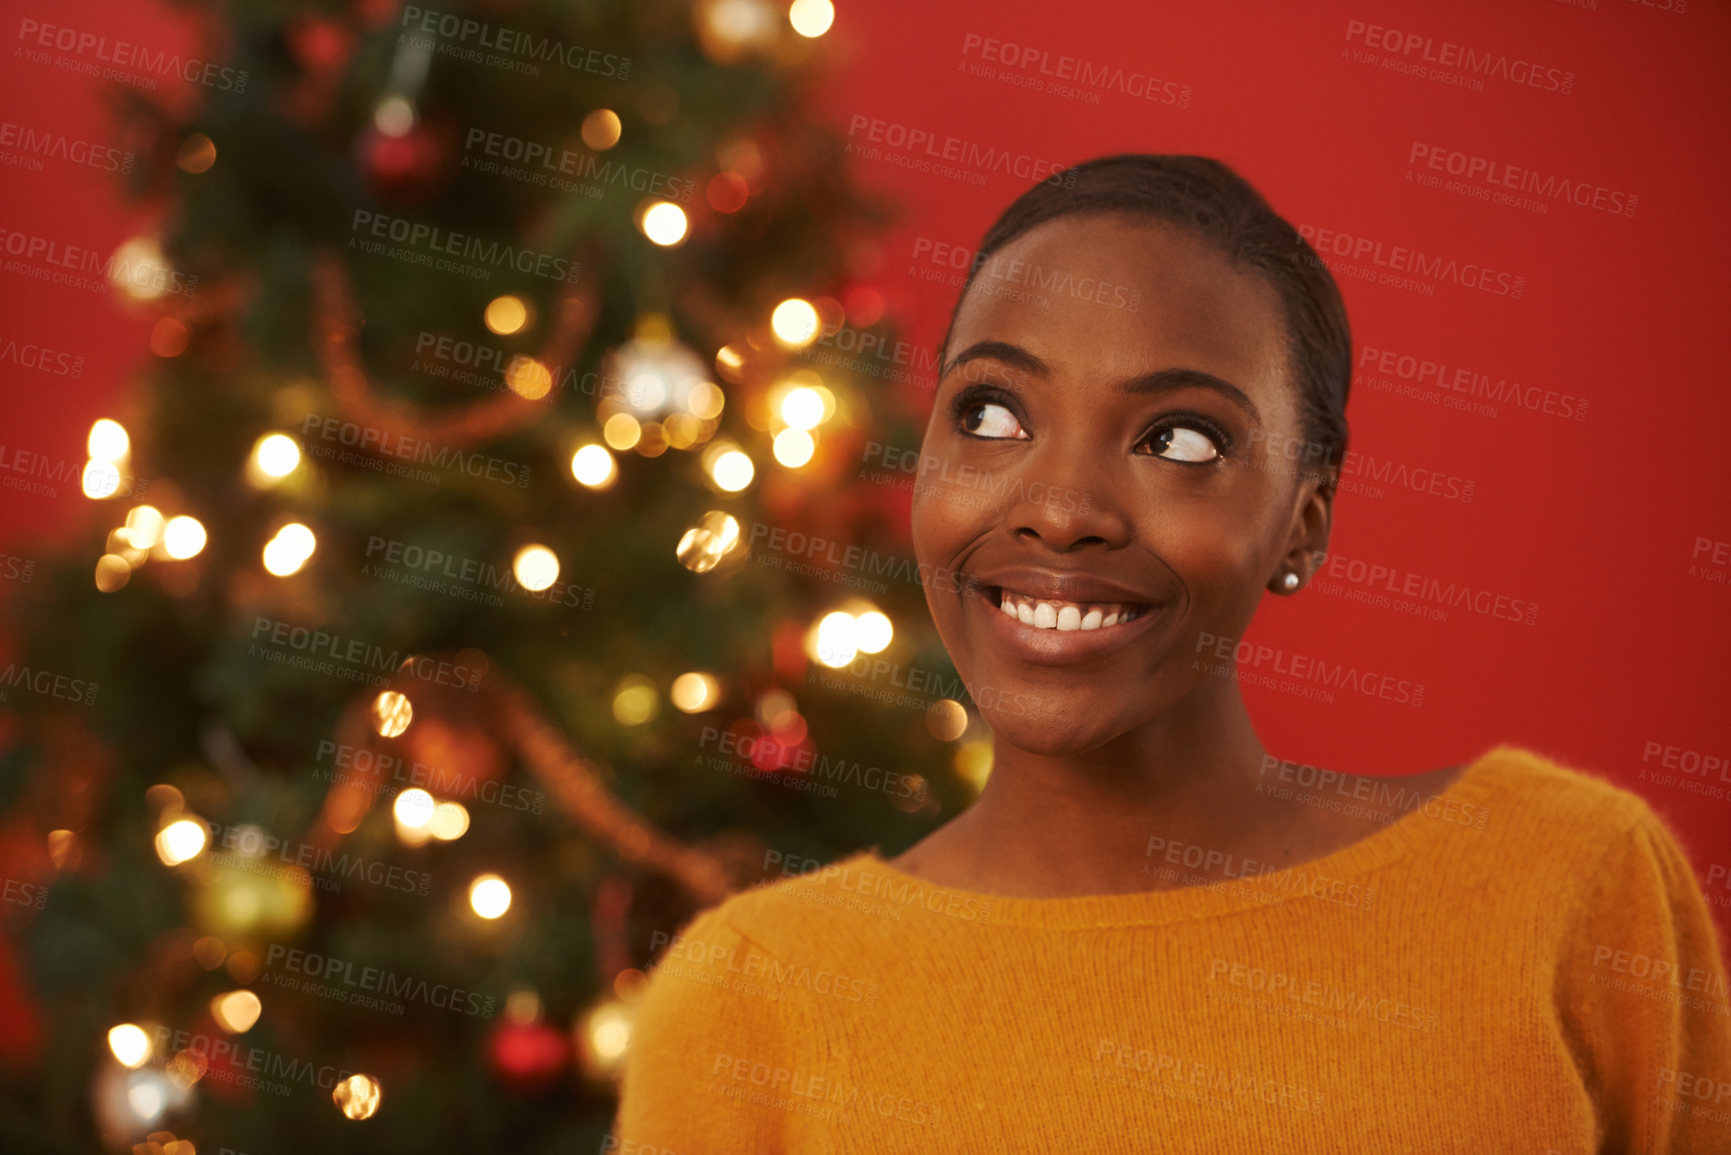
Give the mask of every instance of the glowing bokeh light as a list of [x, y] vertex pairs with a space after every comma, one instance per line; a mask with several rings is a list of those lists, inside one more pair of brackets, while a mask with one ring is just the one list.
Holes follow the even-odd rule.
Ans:
[[853, 615], [840, 611], [835, 611], [824, 616], [817, 624], [812, 634], [812, 642], [807, 651], [819, 662], [832, 668], [842, 668], [852, 662], [859, 652], [857, 637], [858, 625]]
[[723, 511], [712, 510], [705, 513], [693, 527], [687, 530], [676, 547], [676, 555], [681, 564], [693, 572], [704, 573], [714, 569], [740, 542], [740, 527], [737, 520]]
[[629, 450], [636, 446], [642, 437], [642, 425], [635, 416], [625, 413], [616, 413], [608, 418], [603, 428], [603, 440], [614, 449], [622, 451]]
[[779, 411], [782, 419], [789, 427], [802, 430], [811, 430], [824, 420], [826, 406], [823, 396], [811, 387], [801, 386], [788, 391], [782, 398]]
[[803, 429], [788, 428], [775, 435], [772, 445], [773, 456], [782, 465], [789, 468], [797, 468], [810, 462], [815, 452], [815, 440], [809, 432]]
[[261, 437], [255, 445], [253, 459], [259, 471], [269, 477], [280, 478], [292, 473], [301, 461], [301, 449], [292, 437], [281, 433], [273, 433]]
[[835, 10], [831, 0], [794, 0], [788, 12], [789, 23], [799, 35], [809, 38], [816, 38], [826, 33], [834, 23]]
[[156, 851], [165, 865], [174, 866], [197, 857], [204, 850], [207, 840], [207, 832], [203, 823], [190, 819], [180, 819], [164, 827], [158, 834], [155, 840]]
[[113, 420], [105, 418], [94, 422], [87, 439], [87, 450], [92, 459], [107, 461], [118, 461], [129, 452], [130, 444], [129, 437], [123, 426]]
[[528, 400], [538, 400], [546, 396], [551, 390], [553, 382], [552, 372], [544, 363], [533, 357], [518, 354], [505, 371], [505, 383], [515, 394]]
[[710, 466], [710, 476], [719, 489], [729, 492], [738, 492], [750, 485], [755, 473], [755, 469], [751, 460], [743, 451], [729, 450], [718, 455]]
[[413, 129], [416, 119], [413, 105], [403, 96], [393, 94], [380, 101], [375, 108], [373, 119], [374, 127], [382, 134], [389, 137], [402, 137]]
[[400, 791], [393, 804], [393, 815], [396, 821], [412, 829], [425, 829], [431, 825], [437, 805], [436, 801], [430, 793], [417, 787]]
[[170, 519], [163, 531], [163, 548], [172, 559], [183, 560], [196, 556], [205, 547], [207, 536], [205, 529], [197, 519], [185, 514]]
[[152, 1053], [152, 1044], [147, 1033], [136, 1024], [124, 1023], [110, 1029], [107, 1038], [109, 1047], [116, 1060], [129, 1069], [135, 1069], [147, 1062]]
[[124, 587], [129, 582], [132, 570], [129, 562], [125, 556], [109, 553], [99, 558], [96, 564], [94, 575], [94, 582], [99, 591], [105, 593], [113, 593]]
[[150, 505], [139, 505], [129, 511], [124, 522], [132, 545], [139, 550], [150, 550], [162, 541], [166, 521], [160, 511]]
[[217, 149], [209, 136], [201, 132], [196, 132], [187, 137], [176, 152], [176, 166], [190, 174], [197, 175], [208, 171], [217, 160]]
[[646, 237], [656, 244], [665, 247], [677, 245], [686, 237], [689, 225], [686, 215], [678, 205], [665, 201], [658, 201], [649, 206], [643, 213], [640, 226]]
[[521, 548], [514, 557], [513, 571], [517, 581], [527, 590], [540, 591], [549, 588], [556, 580], [560, 571], [559, 560], [552, 550], [543, 545], [531, 544]]
[[86, 463], [81, 479], [82, 492], [89, 498], [100, 500], [114, 496], [119, 491], [121, 476], [113, 461], [93, 459]]
[[622, 123], [617, 114], [608, 109], [599, 109], [587, 114], [581, 125], [580, 134], [585, 145], [594, 151], [604, 151], [613, 147], [619, 142], [622, 132]]
[[501, 335], [512, 335], [523, 329], [529, 320], [530, 310], [527, 302], [518, 296], [508, 294], [495, 298], [484, 309], [484, 323], [491, 332]]
[[397, 737], [406, 731], [413, 719], [414, 713], [412, 703], [406, 695], [398, 691], [386, 690], [376, 696], [371, 707], [371, 721], [376, 732], [387, 738]]
[[879, 653], [889, 645], [893, 638], [893, 626], [889, 618], [880, 611], [874, 610], [857, 615], [855, 641], [861, 651], [868, 653]]
[[574, 453], [571, 460], [571, 470], [575, 479], [586, 487], [598, 489], [608, 486], [617, 476], [617, 467], [612, 455], [604, 445], [590, 443], [580, 447]]
[[300, 523], [290, 523], [278, 530], [277, 534], [264, 546], [262, 553], [263, 563], [267, 571], [275, 576], [284, 577], [292, 575], [300, 571], [316, 550], [316, 539], [310, 528]]
[[210, 1003], [212, 1016], [223, 1030], [233, 1034], [245, 1033], [257, 1022], [262, 1012], [262, 1003], [258, 995], [252, 991], [243, 989], [216, 996]]
[[512, 893], [507, 883], [496, 874], [483, 874], [473, 881], [469, 894], [470, 905], [476, 914], [485, 919], [494, 920], [504, 915], [511, 905]]
[[466, 808], [454, 801], [442, 801], [434, 808], [428, 828], [433, 837], [443, 841], [452, 841], [462, 836], [469, 829], [470, 817]]
[[652, 719], [659, 711], [659, 696], [653, 684], [639, 675], [625, 680], [615, 694], [612, 703], [612, 711], [617, 722], [625, 726], [640, 725]]
[[706, 673], [694, 671], [679, 675], [672, 684], [669, 696], [672, 703], [679, 710], [686, 713], [697, 713], [711, 708], [719, 699], [719, 684], [716, 678]]
[[365, 1120], [377, 1113], [382, 1099], [382, 1087], [378, 1080], [369, 1075], [357, 1073], [335, 1083], [332, 1094], [333, 1101], [349, 1120]]
[[771, 328], [778, 342], [793, 348], [802, 348], [812, 343], [818, 336], [820, 323], [817, 311], [808, 301], [798, 298], [791, 298], [780, 302], [771, 315]]

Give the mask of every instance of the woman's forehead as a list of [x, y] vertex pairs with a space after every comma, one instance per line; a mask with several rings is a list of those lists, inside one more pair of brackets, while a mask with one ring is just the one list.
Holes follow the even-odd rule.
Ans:
[[1090, 376], [1130, 375], [1177, 364], [1208, 370], [1247, 389], [1258, 380], [1278, 389], [1286, 369], [1287, 339], [1281, 300], [1273, 285], [1255, 271], [1239, 268], [1202, 239], [1158, 219], [1092, 214], [1063, 217], [1037, 226], [1000, 248], [982, 264], [959, 310], [946, 355], [953, 357], [980, 340], [1001, 340], [1024, 347], [1053, 367], [1056, 375], [1085, 368]]

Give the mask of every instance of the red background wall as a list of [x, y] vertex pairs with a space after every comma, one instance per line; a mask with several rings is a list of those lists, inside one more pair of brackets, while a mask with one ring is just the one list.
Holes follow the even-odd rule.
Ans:
[[[1355, 260], [1324, 249], [1348, 302], [1356, 345], [1517, 383], [1536, 408], [1495, 401], [1493, 417], [1398, 393], [1400, 363], [1362, 365], [1348, 411], [1361, 466], [1404, 470], [1414, 485], [1361, 477], [1381, 492], [1343, 492], [1324, 580], [1295, 599], [1268, 598], [1249, 641], [1424, 685], [1422, 706], [1345, 695], [1326, 705], [1275, 689], [1245, 689], [1272, 752], [1365, 773], [1409, 773], [1468, 759], [1499, 741], [1516, 742], [1641, 792], [1681, 835], [1725, 928], [1731, 924], [1731, 836], [1731, 543], [1731, 403], [1724, 389], [1731, 330], [1724, 320], [1731, 234], [1722, 199], [1731, 182], [1731, 9], [1706, 2], [1495, 0], [1439, 6], [1411, 3], [990, 5], [840, 0], [824, 105], [842, 130], [870, 120], [1061, 164], [1122, 151], [1203, 153], [1233, 164], [1293, 223], [1382, 246]], [[129, 371], [148, 356], [148, 326], [103, 298], [0, 274], [0, 332], [87, 358], [77, 381], [0, 365], [5, 404], [0, 443], [83, 463], [83, 437], [96, 416], [124, 416]], [[991, 220], [1029, 181], [998, 171], [975, 183], [878, 159], [857, 160], [859, 176], [903, 201], [907, 215], [878, 248], [876, 277], [907, 340], [935, 344], [956, 290], [918, 277], [933, 242], [971, 249]], [[0, 167], [4, 227], [110, 250], [140, 226], [104, 174], [50, 161], [42, 174]], [[1632, 216], [1550, 199], [1542, 214], [1420, 184], [1414, 145], [1458, 152], [1638, 198]], [[99, 141], [111, 137], [94, 81], [10, 58], [0, 77], [0, 117]], [[74, 485], [52, 499], [0, 490], [0, 551], [30, 557], [40, 533], [83, 540], [98, 531]], [[1375, 591], [1350, 562], [1384, 567], [1376, 587], [1431, 579], [1488, 593], [1491, 614], [1455, 606], [1441, 622], [1352, 599]], [[1381, 66], [1455, 51], [1539, 67], [1537, 86], [1492, 76], [1478, 90]], [[1488, 292], [1444, 276], [1417, 277], [1429, 291], [1348, 276], [1348, 263], [1376, 275], [1397, 247], [1498, 272]], [[41, 16], [172, 43], [174, 19], [153, 7], [110, 0]], [[1109, 70], [1106, 82], [1069, 81], [1082, 93], [1041, 90], [1067, 58]], [[1515, 601], [1538, 606], [1533, 624], [1503, 619]], [[1361, 24], [1399, 32], [1369, 49]], [[917, 164], [925, 148], [885, 150]], [[1128, 95], [1154, 78], [1156, 100]]]

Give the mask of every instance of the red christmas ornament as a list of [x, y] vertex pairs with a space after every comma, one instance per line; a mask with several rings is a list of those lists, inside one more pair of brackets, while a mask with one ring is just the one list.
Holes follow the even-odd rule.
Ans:
[[396, 205], [414, 205], [429, 199], [448, 174], [448, 143], [444, 135], [423, 123], [418, 123], [400, 135], [387, 135], [371, 124], [356, 139], [357, 163], [370, 188], [383, 201]]
[[526, 1088], [543, 1084], [558, 1075], [570, 1056], [569, 1043], [563, 1034], [542, 1022], [523, 1023], [506, 1020], [496, 1026], [488, 1042], [488, 1056], [493, 1069], [506, 1081]]
[[309, 73], [334, 73], [346, 65], [353, 47], [354, 35], [352, 31], [339, 23], [314, 17], [298, 21], [285, 28], [285, 36], [291, 52], [299, 64]]
[[378, 27], [393, 21], [402, 4], [402, 0], [354, 0], [353, 9], [367, 27]]

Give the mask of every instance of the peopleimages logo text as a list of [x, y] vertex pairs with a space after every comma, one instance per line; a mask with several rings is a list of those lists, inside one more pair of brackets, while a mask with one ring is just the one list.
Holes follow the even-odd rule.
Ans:
[[42, 23], [31, 19], [22, 19], [17, 38], [26, 46], [54, 50], [93, 61], [138, 70], [159, 76], [174, 76], [218, 90], [245, 93], [249, 72], [162, 51], [155, 51], [140, 45], [68, 27]]
[[1501, 188], [1517, 190], [1554, 201], [1561, 200], [1576, 206], [1628, 217], [1636, 216], [1639, 200], [1637, 195], [1599, 185], [1590, 181], [1574, 180], [1462, 151], [1414, 141], [1409, 150], [1408, 164], [1417, 165], [1422, 161], [1428, 169]]
[[[581, 267], [580, 262], [527, 249], [519, 249], [505, 242], [491, 241], [424, 223], [362, 209], [355, 211], [351, 224], [352, 233], [386, 239], [427, 252], [463, 258], [567, 283], [576, 283]], [[355, 238], [351, 237], [350, 246], [354, 248]]]
[[16, 339], [6, 338], [0, 344], [0, 364], [10, 363], [22, 368], [76, 379], [81, 377], [85, 363], [85, 356], [62, 352], [34, 343], [20, 344]]
[[429, 893], [431, 874], [345, 852], [339, 854], [330, 848], [277, 836], [251, 825], [230, 825], [204, 819], [213, 858], [223, 864], [245, 869], [265, 858], [274, 858], [287, 865], [332, 879], [341, 878], [423, 896]]
[[1368, 48], [1408, 58], [1416, 54], [1419, 61], [1470, 74], [1566, 95], [1572, 92], [1576, 73], [1488, 50], [1481, 50], [1422, 34], [1406, 32], [1350, 18], [1346, 24], [1345, 40], [1349, 43], [1356, 41]]
[[[444, 446], [391, 431], [378, 429], [311, 412], [302, 422], [302, 433], [309, 441], [315, 432], [324, 441], [334, 441], [371, 453], [444, 469], [457, 469], [469, 476], [527, 488], [533, 467], [489, 457], [478, 452], [470, 454], [456, 447]], [[310, 450], [316, 454], [321, 447], [313, 446]]]
[[[600, 158], [586, 150], [576, 151], [480, 127], [470, 127], [465, 136], [465, 153], [503, 160], [548, 173], [566, 175], [688, 204], [695, 202], [698, 189], [697, 181]], [[462, 167], [474, 167], [471, 155], [465, 155]]]
[[373, 966], [357, 966], [354, 962], [272, 942], [266, 951], [266, 966], [279, 974], [275, 985], [294, 988], [294, 984], [280, 981], [287, 974], [320, 981], [348, 1001], [362, 1002], [351, 997], [357, 993], [380, 995], [388, 999], [401, 999], [483, 1018], [493, 1018], [497, 996], [486, 995], [445, 983], [431, 983], [424, 978], [400, 975], [387, 969]]
[[863, 135], [865, 141], [931, 159], [964, 166], [980, 173], [999, 172], [1022, 179], [1073, 188], [1076, 180], [1075, 171], [1063, 163], [973, 142], [921, 128], [857, 114], [850, 118], [848, 136], [856, 139]]
[[[400, 673], [438, 685], [455, 687], [474, 692], [479, 690], [483, 675], [480, 667], [437, 660], [424, 655], [404, 654], [358, 638], [350, 638], [257, 615], [250, 636], [254, 642], [262, 641], [275, 652], [296, 655], [305, 660], [329, 659], [358, 669]], [[265, 647], [249, 646], [249, 656], [266, 656], [257, 652]]]
[[408, 4], [404, 7], [400, 27], [406, 31], [434, 35], [463, 44], [533, 61], [556, 61], [570, 69], [623, 80], [629, 77], [631, 58], [603, 51], [565, 43], [551, 37], [539, 37], [524, 31], [487, 24], [477, 20]]
[[42, 264], [56, 269], [96, 275], [104, 293], [108, 284], [129, 283], [143, 290], [192, 296], [197, 290], [198, 276], [177, 271], [162, 263], [130, 257], [124, 246], [105, 259], [95, 248], [68, 244], [55, 239], [0, 227], [0, 254]]
[[1331, 255], [1350, 261], [1368, 261], [1371, 266], [1395, 273], [1407, 273], [1434, 281], [1447, 281], [1460, 286], [1514, 299], [1522, 298], [1526, 282], [1525, 276], [1498, 270], [1487, 265], [1443, 256], [1361, 235], [1350, 234], [1301, 222], [1296, 229], [1320, 257]]
[[[98, 682], [76, 679], [45, 669], [36, 669], [13, 662], [0, 672], [0, 687], [23, 689], [41, 696], [50, 697], [78, 704], [94, 704], [99, 688]], [[0, 701], [5, 701], [6, 694], [0, 689]]]
[[133, 170], [134, 154], [117, 148], [70, 137], [63, 133], [8, 121], [0, 123], [0, 147], [19, 150], [28, 155], [60, 160], [76, 165], [84, 165], [104, 171], [128, 174]]

